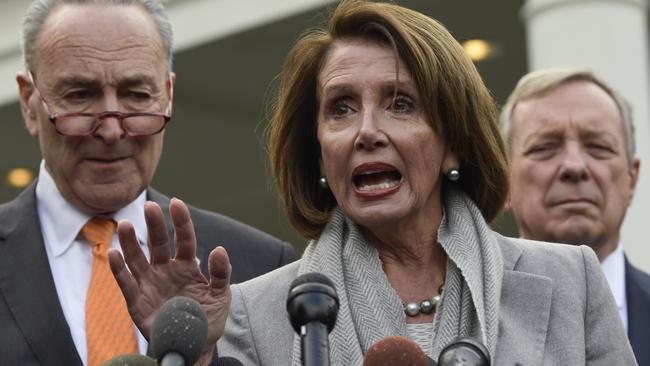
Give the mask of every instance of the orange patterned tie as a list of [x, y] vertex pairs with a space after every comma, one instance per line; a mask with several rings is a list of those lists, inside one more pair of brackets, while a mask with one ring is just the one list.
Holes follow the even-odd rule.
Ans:
[[85, 309], [86, 319], [86, 333], [88, 357], [88, 366], [98, 366], [115, 356], [130, 353], [138, 353], [137, 339], [133, 324], [128, 312], [124, 298], [111, 272], [108, 261], [107, 254], [111, 246], [112, 235], [116, 227], [116, 222], [111, 219], [94, 217], [85, 224], [81, 231], [83, 237], [92, 244], [92, 271], [87, 293]]

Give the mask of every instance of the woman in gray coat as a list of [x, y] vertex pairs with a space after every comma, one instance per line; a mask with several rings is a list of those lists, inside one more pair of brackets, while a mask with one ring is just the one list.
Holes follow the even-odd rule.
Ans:
[[460, 337], [474, 337], [486, 346], [494, 365], [632, 365], [636, 364], [597, 259], [589, 248], [549, 244], [506, 238], [494, 233], [487, 224], [501, 210], [507, 197], [507, 163], [497, 124], [495, 106], [477, 71], [460, 46], [441, 24], [423, 15], [397, 5], [362, 1], [343, 1], [334, 12], [326, 30], [306, 33], [291, 50], [285, 63], [269, 133], [270, 158], [277, 186], [293, 227], [311, 240], [301, 260], [251, 281], [228, 288], [228, 256], [219, 248], [210, 256], [211, 281], [204, 280], [194, 268], [192, 227], [185, 207], [176, 200], [172, 214], [177, 231], [177, 258], [155, 248], [167, 241], [157, 208], [147, 207], [149, 229], [153, 236], [151, 264], [143, 260], [129, 224], [120, 223], [120, 233], [131, 276], [118, 253], [111, 253], [111, 263], [135, 321], [147, 336], [155, 309], [173, 293], [194, 296], [206, 309], [211, 325], [205, 363], [217, 338], [219, 356], [233, 356], [246, 365], [300, 365], [300, 339], [290, 326], [284, 305], [291, 280], [304, 273], [319, 272], [331, 278], [340, 300], [337, 322], [330, 336], [330, 358], [333, 365], [361, 365], [366, 352], [377, 340], [396, 335], [410, 337], [434, 360], [445, 346]]

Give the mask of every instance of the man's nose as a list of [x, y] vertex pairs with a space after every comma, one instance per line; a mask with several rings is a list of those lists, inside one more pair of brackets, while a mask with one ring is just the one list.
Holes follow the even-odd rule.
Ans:
[[355, 148], [362, 150], [373, 150], [377, 148], [386, 146], [388, 142], [386, 135], [382, 130], [380, 121], [378, 115], [378, 113], [370, 109], [363, 109], [360, 116], [361, 120], [359, 121], [360, 125], [357, 137], [355, 141]]
[[[115, 142], [125, 137], [127, 134], [122, 125], [122, 121], [116, 116], [111, 115], [101, 118], [98, 122], [99, 126], [95, 131], [94, 135], [104, 140], [105, 143], [110, 144]], [[108, 95], [104, 98], [103, 103], [99, 103], [98, 107], [102, 112], [109, 111], [120, 111], [119, 103], [116, 96], [112, 95]]]
[[577, 182], [589, 179], [589, 172], [587, 162], [587, 158], [584, 151], [578, 147], [574, 146], [568, 146], [566, 149], [560, 170], [560, 179], [569, 182]]

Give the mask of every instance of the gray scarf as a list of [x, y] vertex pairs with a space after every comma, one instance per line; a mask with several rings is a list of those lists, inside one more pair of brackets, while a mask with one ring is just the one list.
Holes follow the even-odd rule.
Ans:
[[[333, 213], [330, 221], [317, 241], [311, 241], [302, 258], [298, 274], [317, 272], [325, 274], [333, 281], [339, 297], [340, 305], [336, 324], [330, 336], [330, 357], [332, 365], [362, 365], [365, 352], [376, 342], [388, 336], [407, 336], [406, 321], [401, 300], [388, 281], [375, 248], [367, 243], [356, 224], [351, 221], [337, 208]], [[457, 338], [470, 336], [480, 340], [486, 345], [492, 357], [496, 348], [499, 306], [503, 267], [501, 254], [492, 232], [474, 203], [461, 190], [451, 189], [445, 196], [444, 216], [438, 230], [438, 241], [448, 255], [447, 273], [442, 298], [433, 320], [432, 358], [437, 359], [443, 348]], [[300, 366], [300, 338], [296, 334], [293, 344], [292, 365]]]

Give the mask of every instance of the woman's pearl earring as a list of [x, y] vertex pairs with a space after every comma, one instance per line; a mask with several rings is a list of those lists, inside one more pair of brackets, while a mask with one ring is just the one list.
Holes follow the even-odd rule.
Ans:
[[460, 173], [458, 169], [454, 168], [448, 171], [447, 176], [449, 180], [454, 182], [459, 180], [460, 176]]
[[329, 189], [327, 180], [323, 175], [321, 178], [320, 176], [319, 182], [318, 180], [319, 186], [323, 189]]

